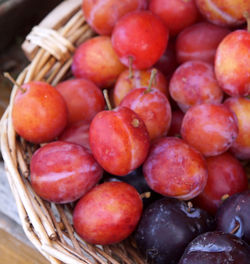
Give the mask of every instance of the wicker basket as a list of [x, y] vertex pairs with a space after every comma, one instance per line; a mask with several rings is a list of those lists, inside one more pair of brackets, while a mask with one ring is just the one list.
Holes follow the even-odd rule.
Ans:
[[[101, 247], [85, 243], [74, 231], [72, 224], [72, 205], [58, 205], [44, 201], [32, 190], [29, 178], [29, 162], [32, 154], [37, 147], [27, 142], [16, 135], [12, 124], [11, 113], [13, 104], [13, 100], [18, 88], [14, 86], [12, 92], [9, 106], [3, 116], [1, 122], [1, 148], [2, 154], [5, 164], [6, 174], [13, 193], [24, 230], [27, 236], [36, 247], [51, 263], [56, 264], [61, 263], [76, 264], [111, 263], [115, 264], [124, 263], [128, 264], [133, 263], [137, 263], [141, 264], [146, 263], [138, 255], [132, 239], [129, 239], [119, 244]], [[76, 46], [93, 36], [94, 34], [86, 23], [81, 10], [81, 4], [82, 0], [69, 0], [64, 2], [53, 11], [53, 15], [49, 17], [38, 26], [33, 28], [32, 32], [28, 36], [23, 46], [27, 56], [31, 59], [31, 63], [22, 72], [17, 79], [17, 84], [22, 84], [32, 80], [40, 80], [49, 82], [54, 86], [68, 74], [72, 61], [71, 56], [74, 51]], [[50, 19], [55, 16], [59, 18], [56, 22]], [[46, 28], [45, 24], [49, 25], [53, 28]]]

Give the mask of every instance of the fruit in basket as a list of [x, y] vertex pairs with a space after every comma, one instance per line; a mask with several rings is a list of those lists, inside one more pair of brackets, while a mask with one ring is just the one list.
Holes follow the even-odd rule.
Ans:
[[124, 107], [118, 107], [113, 110], [99, 112], [92, 120], [89, 133], [90, 145], [94, 156], [100, 165], [108, 172], [115, 175], [122, 176], [127, 174], [138, 167], [143, 163], [147, 156], [150, 144], [148, 132], [143, 121], [135, 112], [128, 108]]
[[215, 231], [206, 233], [200, 235], [191, 242], [187, 247], [181, 259], [178, 264], [223, 264], [221, 263], [230, 264], [248, 264], [250, 257], [250, 249], [249, 245], [240, 239], [231, 234], [226, 234], [222, 232]]
[[78, 144], [86, 148], [91, 151], [90, 149], [89, 140], [89, 132], [90, 122], [82, 121], [75, 123], [67, 127], [59, 137], [58, 140]]
[[30, 165], [31, 183], [33, 188], [37, 194], [47, 201], [58, 203], [67, 203], [72, 202], [78, 199], [97, 184], [101, 178], [103, 173], [103, 169], [99, 165], [87, 149], [79, 145], [71, 143], [59, 141], [55, 141], [40, 148], [33, 154]]
[[196, 0], [187, 0], [189, 1], [183, 0], [150, 0], [149, 9], [153, 13], [161, 18], [164, 22], [169, 30], [171, 35], [177, 35], [182, 29], [195, 23], [198, 18], [199, 13], [196, 6], [195, 1]]
[[55, 87], [58, 91], [63, 97], [67, 105], [68, 110], [69, 114], [68, 119], [68, 123], [71, 124], [81, 121], [91, 121], [96, 114], [101, 111], [105, 109], [105, 103], [103, 95], [101, 91], [95, 84], [90, 81], [86, 79], [70, 79], [72, 80], [67, 80], [60, 83]]
[[121, 181], [129, 184], [133, 186], [138, 192], [141, 196], [143, 203], [143, 207], [145, 208], [150, 204], [156, 200], [157, 200], [163, 197], [159, 194], [150, 189], [146, 181], [142, 171], [142, 167], [139, 167], [128, 174], [122, 177], [116, 177], [113, 175], [109, 174], [106, 172], [104, 172], [104, 182], [111, 182], [115, 181], [121, 182]]
[[139, 224], [135, 232], [135, 238], [137, 246], [141, 252], [150, 263], [159, 264], [167, 264], [165, 263], [177, 264], [187, 245], [190, 241], [200, 234], [214, 229], [214, 219], [206, 212], [198, 208], [191, 207], [191, 204], [175, 199], [168, 198], [164, 198], [153, 203], [147, 207], [142, 216]]
[[208, 178], [207, 183], [203, 192], [197, 197], [195, 199], [197, 205], [211, 213], [215, 214], [217, 210], [222, 203], [224, 199], [233, 194], [246, 190], [248, 187], [248, 182], [246, 174], [243, 167], [239, 161], [235, 158], [228, 152], [227, 152], [220, 155], [213, 157], [206, 158], [208, 170]]
[[203, 190], [207, 181], [207, 169], [205, 161], [201, 154], [197, 150], [190, 146], [181, 139], [173, 137], [166, 137], [157, 140], [153, 145], [143, 166], [143, 172], [147, 182], [151, 189], [165, 196], [175, 197], [175, 198], [187, 200], [191, 199], [200, 194]]
[[236, 236], [244, 240], [248, 243], [250, 243], [250, 221], [249, 223], [250, 215], [250, 190], [249, 190], [235, 194], [224, 201], [224, 202], [220, 207], [216, 215], [216, 219], [217, 229], [224, 232], [228, 233], [232, 233]]
[[149, 88], [140, 88], [134, 89], [128, 93], [122, 101], [120, 105], [129, 108], [139, 115], [144, 122], [149, 134], [151, 141], [162, 136], [166, 136], [170, 126], [171, 120], [171, 107], [169, 102], [167, 98], [163, 93], [156, 89]]
[[73, 212], [73, 222], [76, 232], [86, 241], [92, 244], [97, 244], [106, 245], [120, 242], [129, 236], [134, 230], [141, 216], [142, 210], [142, 201], [138, 193], [135, 188], [126, 183], [120, 182], [106, 182], [95, 187], [79, 200]]
[[121, 63], [117, 55], [112, 46], [110, 37], [106, 36], [98, 36], [88, 40], [79, 46], [76, 50], [73, 56], [72, 69], [73, 74], [77, 78], [85, 78], [90, 80], [94, 82], [98, 87], [103, 88], [107, 88], [114, 84], [120, 73], [124, 71], [125, 67]]
[[250, 11], [250, 8], [249, 1], [247, 0], [195, 0], [198, 8], [204, 17], [209, 21], [214, 24], [220, 25], [223, 26], [235, 26], [239, 25], [244, 24], [245, 20], [244, 17], [244, 13]]
[[250, 159], [250, 99], [242, 97], [237, 97], [233, 98], [229, 98], [223, 103], [232, 111], [235, 113], [238, 121], [239, 133], [231, 148], [231, 150], [237, 158], [246, 160]]
[[[133, 70], [132, 72], [128, 70], [123, 71], [121, 74], [118, 78], [114, 87], [113, 94], [113, 99], [115, 106], [118, 106], [126, 95], [133, 89], [138, 88], [144, 88], [148, 87], [150, 80], [151, 73], [152, 69], [149, 69], [145, 70]], [[152, 88], [158, 89], [162, 92], [167, 96], [168, 96], [168, 84], [166, 79], [163, 74], [159, 71], [158, 70], [154, 80], [152, 84]]]
[[187, 111], [185, 115], [182, 123], [181, 134], [183, 138], [186, 142], [200, 151], [203, 155], [208, 156], [215, 156], [221, 154], [229, 149], [232, 145], [238, 134], [237, 120], [234, 114], [225, 106], [221, 104], [200, 104], [192, 107]]
[[189, 61], [180, 65], [176, 70], [172, 76], [169, 86], [169, 91], [172, 98], [176, 101], [183, 112], [185, 112], [192, 106], [205, 103], [221, 103], [223, 98], [223, 94], [222, 90], [219, 86], [217, 81], [215, 77], [213, 66], [208, 63], [201, 61]]
[[128, 14], [122, 17], [116, 24], [112, 33], [112, 44], [121, 62], [128, 67], [130, 66], [134, 69], [146, 69], [152, 67], [162, 55], [167, 47], [168, 39], [168, 30], [160, 18], [159, 18], [148, 11], [136, 11]]
[[14, 101], [12, 113], [13, 126], [18, 134], [26, 140], [35, 143], [42, 143], [50, 141], [54, 139], [63, 131], [67, 124], [68, 120], [68, 114], [66, 104], [63, 98], [58, 91], [56, 91], [50, 84], [43, 82], [36, 82], [32, 81], [22, 85], [17, 92]]
[[216, 77], [220, 85], [224, 92], [231, 96], [246, 96], [250, 94], [250, 54], [249, 50], [250, 44], [250, 32], [243, 30], [236, 30], [226, 36], [219, 45], [216, 53], [215, 62], [215, 71]]
[[177, 37], [176, 44], [176, 49], [177, 59], [179, 63], [183, 63], [187, 61], [196, 60], [201, 60], [213, 64], [215, 58], [216, 50], [219, 44], [226, 35], [230, 33], [230, 30], [224, 27], [219, 26], [206, 22], [200, 22], [184, 29]]
[[82, 9], [85, 17], [88, 23], [93, 29], [95, 31], [99, 34], [104, 35], [111, 35], [113, 28], [116, 24], [117, 20], [127, 13], [137, 10], [142, 10], [146, 8], [147, 4], [147, 0], [122, 0], [124, 1], [116, 0], [84, 0], [82, 4]]

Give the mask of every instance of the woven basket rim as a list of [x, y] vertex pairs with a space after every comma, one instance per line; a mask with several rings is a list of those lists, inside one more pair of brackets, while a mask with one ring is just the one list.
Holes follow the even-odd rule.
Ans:
[[[133, 243], [130, 239], [116, 245], [104, 246], [91, 245], [83, 241], [74, 231], [70, 217], [72, 210], [71, 205], [57, 205], [44, 201], [33, 191], [29, 181], [29, 161], [34, 150], [34, 146], [17, 136], [13, 127], [11, 115], [14, 100], [18, 87], [14, 85], [12, 91], [9, 104], [1, 120], [0, 126], [1, 150], [4, 161], [6, 175], [13, 195], [15, 199], [19, 215], [25, 234], [36, 248], [53, 264], [65, 263], [72, 264], [103, 264], [110, 263], [115, 264], [124, 263], [128, 264], [133, 263], [141, 264], [145, 263], [138, 254]], [[69, 71], [72, 60], [71, 56], [77, 46], [95, 35], [86, 22], [81, 11], [81, 0], [68, 0], [63, 3], [65, 5], [69, 4], [75, 6], [75, 12], [56, 30], [35, 26], [27, 37], [27, 41], [31, 41], [32, 45], [36, 44], [34, 55], [30, 63], [19, 75], [16, 81], [19, 85], [31, 81], [46, 81], [55, 86], [65, 75]]]

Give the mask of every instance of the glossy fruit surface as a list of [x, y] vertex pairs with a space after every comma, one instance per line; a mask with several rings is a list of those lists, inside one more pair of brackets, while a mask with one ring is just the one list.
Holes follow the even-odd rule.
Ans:
[[245, 96], [250, 94], [250, 74], [249, 76], [250, 68], [250, 54], [249, 50], [250, 44], [250, 32], [243, 30], [236, 30], [226, 36], [219, 45], [216, 53], [215, 64], [215, 71], [216, 77], [221, 87], [228, 95], [233, 96]]
[[177, 59], [179, 63], [183, 63], [187, 61], [195, 60], [199, 60], [213, 64], [215, 58], [216, 50], [219, 44], [226, 35], [230, 33], [230, 30], [224, 27], [217, 26], [207, 22], [201, 22], [193, 25], [184, 29], [178, 36], [176, 42], [176, 49]]
[[231, 234], [226, 234], [222, 232], [209, 232], [201, 235], [196, 238], [189, 244], [184, 253], [179, 263], [178, 264], [224, 264], [248, 264], [250, 257], [250, 247], [245, 242]]
[[120, 74], [125, 68], [120, 62], [118, 57], [112, 46], [110, 37], [104, 36], [98, 36], [88, 40], [79, 46], [76, 50], [73, 57], [72, 68], [73, 75], [77, 78], [86, 78], [94, 82], [98, 87], [103, 88], [107, 88], [114, 84], [117, 78]]
[[147, 182], [151, 189], [165, 196], [171, 196], [180, 199], [189, 200], [200, 194], [203, 190], [207, 181], [207, 169], [205, 161], [201, 154], [182, 140], [178, 138], [170, 137], [165, 137], [156, 141], [151, 148], [148, 156], [143, 166], [143, 172]]
[[250, 190], [235, 194], [224, 201], [224, 202], [219, 209], [216, 216], [217, 229], [227, 233], [233, 232], [233, 234], [249, 243], [250, 243], [250, 220], [249, 222], [250, 216]]
[[144, 123], [140, 117], [135, 112], [128, 108], [124, 107], [118, 107], [111, 111], [103, 111], [98, 113], [92, 121], [89, 134], [91, 150], [92, 150], [94, 156], [100, 165], [107, 171], [112, 174], [120, 176], [127, 174], [141, 165], [147, 156], [150, 143], [149, 136]]
[[149, 6], [149, 10], [153, 13], [161, 18], [164, 22], [166, 26], [170, 31], [171, 36], [172, 35], [177, 35], [180, 31], [186, 27], [191, 25], [194, 24], [198, 17], [198, 11], [194, 0], [188, 0], [190, 1], [182, 0], [151, 0]]
[[235, 193], [243, 191], [247, 189], [248, 185], [247, 177], [243, 167], [239, 161], [230, 154], [227, 152], [217, 156], [206, 158], [208, 170], [208, 178], [207, 183], [203, 192], [195, 199], [198, 206], [206, 210], [211, 213], [215, 214], [220, 205], [222, 204], [224, 197], [230, 196]]
[[82, 8], [85, 16], [88, 23], [98, 34], [105, 35], [110, 35], [112, 32], [114, 26], [119, 19], [121, 17], [127, 13], [136, 10], [142, 10], [146, 8], [147, 4], [147, 0], [122, 0], [124, 1], [116, 0], [84, 0], [82, 4]]
[[129, 108], [139, 115], [145, 124], [151, 140], [165, 136], [166, 136], [170, 126], [171, 120], [171, 107], [169, 102], [167, 98], [163, 93], [156, 89], [150, 89], [149, 92], [147, 88], [140, 88], [131, 90], [125, 97], [122, 101], [120, 105]]
[[[113, 92], [113, 99], [115, 106], [119, 106], [124, 97], [133, 89], [138, 88], [147, 88], [149, 85], [152, 68], [147, 70], [133, 70], [132, 75], [131, 77], [129, 71], [130, 70], [126, 70], [121, 73], [116, 82]], [[168, 83], [166, 79], [163, 74], [159, 71], [158, 70], [154, 81], [152, 84], [152, 88], [158, 89], [162, 92], [167, 96], [168, 96]]]
[[244, 15], [245, 12], [249, 12], [250, 10], [249, 0], [196, 0], [196, 4], [198, 8], [202, 14], [206, 19], [212, 23], [223, 26], [234, 26], [242, 24], [245, 22]]
[[223, 96], [223, 91], [219, 86], [217, 81], [215, 77], [213, 66], [208, 63], [201, 61], [189, 61], [180, 65], [176, 70], [172, 76], [169, 87], [170, 94], [173, 99], [177, 102], [182, 111], [186, 111], [192, 106], [205, 103], [221, 103]]
[[135, 188], [126, 183], [118, 182], [107, 182], [97, 186], [90, 191], [82, 198], [78, 202], [74, 210], [73, 217], [73, 221], [76, 232], [87, 242], [93, 244], [99, 244], [103, 245], [117, 243], [128, 237], [134, 230], [140, 218], [142, 210], [142, 202], [138, 193]]
[[101, 178], [103, 173], [103, 170], [88, 151], [83, 147], [75, 144], [59, 141], [55, 141], [44, 146], [39, 149], [33, 154], [30, 165], [31, 177], [31, 184], [36, 193], [44, 199], [56, 203], [66, 203], [74, 201], [78, 199], [97, 184]]
[[89, 139], [89, 132], [90, 122], [82, 121], [75, 123], [70, 126], [67, 127], [59, 137], [59, 140], [68, 142], [78, 144], [90, 150]]
[[22, 86], [23, 91], [19, 89], [15, 98], [12, 113], [13, 124], [16, 131], [23, 138], [33, 143], [44, 143], [52, 140], [60, 134], [66, 126], [68, 121], [68, 114], [66, 104], [62, 96], [50, 85], [44, 82], [30, 82], [23, 85]]
[[73, 79], [69, 80], [59, 83], [56, 87], [57, 91], [62, 95], [67, 105], [68, 113], [68, 119], [69, 125], [80, 121], [91, 121], [96, 114], [101, 111], [105, 109], [105, 104], [103, 95], [101, 91], [95, 84], [90, 81], [86, 79]]
[[135, 69], [146, 69], [153, 66], [162, 55], [167, 47], [168, 39], [168, 30], [160, 18], [159, 18], [148, 11], [141, 11], [139, 12], [132, 12], [126, 15], [119, 20], [116, 25], [113, 31], [112, 36], [112, 44], [119, 57], [121, 62], [128, 67], [132, 63], [132, 67]]
[[176, 264], [184, 251], [184, 250], [188, 243], [198, 235], [204, 232], [211, 231], [214, 227], [214, 219], [201, 209], [190, 207], [185, 202], [169, 198], [163, 198], [153, 203], [147, 207], [143, 214], [140, 222], [135, 233], [135, 239], [138, 247], [141, 252], [150, 263], [159, 264], [165, 264], [167, 263]]
[[181, 127], [182, 125], [182, 121], [184, 117], [184, 113], [180, 110], [178, 109], [172, 112], [172, 118], [170, 128], [168, 132], [168, 136], [180, 136]]
[[189, 144], [194, 147], [206, 156], [215, 156], [221, 154], [229, 149], [232, 145], [238, 134], [237, 120], [234, 114], [225, 106], [221, 104], [200, 104], [192, 107], [187, 111], [185, 115], [182, 123], [181, 134], [184, 140]]
[[232, 112], [234, 112], [237, 118], [239, 131], [238, 135], [231, 148], [231, 150], [237, 158], [241, 159], [246, 160], [250, 159], [250, 99], [242, 97], [237, 97], [233, 98], [229, 98], [223, 103], [228, 107], [229, 107]]

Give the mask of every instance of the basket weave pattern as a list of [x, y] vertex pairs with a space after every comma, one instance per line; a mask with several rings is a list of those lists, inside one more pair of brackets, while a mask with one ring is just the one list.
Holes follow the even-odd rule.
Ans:
[[[104, 264], [108, 263], [117, 264], [124, 263], [128, 264], [135, 263], [141, 264], [145, 263], [139, 256], [131, 239], [129, 239], [117, 245], [103, 246], [90, 245], [84, 242], [74, 231], [72, 224], [72, 204], [64, 205], [58, 205], [44, 201], [33, 192], [29, 179], [29, 162], [32, 154], [38, 146], [34, 146], [16, 135], [13, 127], [11, 115], [13, 103], [18, 87], [14, 86], [12, 92], [9, 105], [1, 120], [1, 150], [5, 165], [6, 173], [13, 194], [15, 198], [19, 214], [25, 233], [30, 240], [43, 255], [53, 264], [65, 263], [72, 264], [82, 264], [86, 263], [91, 264], [99, 263]], [[71, 0], [77, 2], [77, 7], [73, 14], [56, 31], [51, 29], [39, 27], [34, 27], [31, 33], [27, 36], [27, 40], [38, 46], [30, 64], [21, 72], [16, 81], [19, 85], [31, 81], [45, 81], [54, 85], [61, 81], [69, 71], [72, 61], [71, 56], [77, 46], [94, 35], [94, 33], [86, 23], [81, 10], [81, 1]]]

